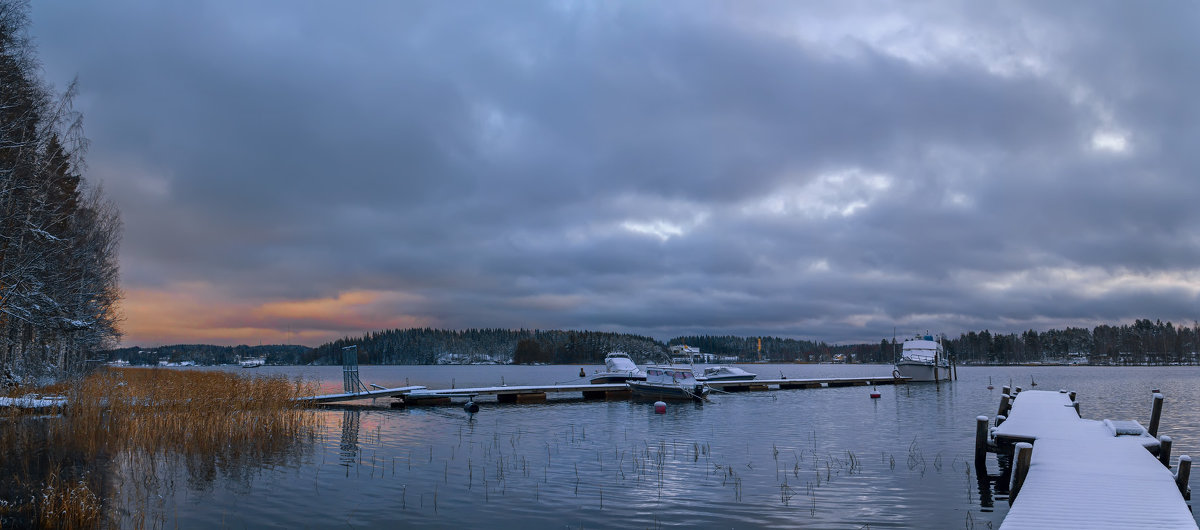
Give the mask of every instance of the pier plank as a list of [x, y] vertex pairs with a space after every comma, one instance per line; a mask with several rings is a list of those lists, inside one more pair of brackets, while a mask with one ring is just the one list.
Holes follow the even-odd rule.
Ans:
[[1017, 395], [1007, 419], [992, 431], [997, 443], [1033, 442], [1032, 458], [1027, 476], [1001, 526], [1002, 530], [1081, 528], [1198, 528], [1175, 481], [1173, 473], [1148, 451], [1157, 449], [1158, 441], [1147, 434], [1117, 436], [1112, 423], [1078, 418], [1066, 393], [1042, 391], [1025, 391]]

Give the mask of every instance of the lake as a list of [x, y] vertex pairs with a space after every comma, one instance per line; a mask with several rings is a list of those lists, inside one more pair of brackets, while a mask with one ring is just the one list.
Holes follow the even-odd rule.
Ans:
[[[1200, 455], [1199, 367], [960, 367], [958, 382], [880, 386], [881, 399], [869, 398], [870, 387], [827, 388], [714, 395], [708, 404], [671, 403], [662, 415], [647, 402], [562, 399], [543, 404], [501, 405], [480, 397], [481, 412], [470, 417], [460, 405], [403, 409], [376, 408], [320, 410], [318, 435], [275, 452], [230, 462], [188, 462], [157, 466], [160, 499], [153, 500], [154, 520], [167, 527], [289, 527], [660, 528], [664, 527], [713, 528], [997, 528], [1006, 513], [1008, 502], [982, 503], [973, 461], [975, 416], [995, 416], [1002, 384], [1077, 391], [1084, 418], [1136, 419], [1148, 424], [1154, 387], [1167, 395], [1159, 433], [1173, 436], [1175, 455]], [[416, 384], [434, 388], [579, 382], [579, 366], [362, 366], [362, 381], [387, 387]], [[739, 365], [763, 378], [887, 376], [891, 365]], [[321, 381], [324, 391], [341, 392], [341, 367], [264, 367], [245, 373], [284, 374]], [[135, 480], [137, 471], [129, 467], [118, 480]]]

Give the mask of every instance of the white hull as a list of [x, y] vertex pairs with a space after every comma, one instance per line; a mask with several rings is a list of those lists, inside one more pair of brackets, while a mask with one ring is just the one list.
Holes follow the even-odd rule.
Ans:
[[644, 399], [669, 400], [704, 400], [709, 392], [709, 388], [702, 384], [684, 385], [674, 384], [651, 383], [643, 381], [631, 381], [626, 382], [632, 392], [633, 397]]
[[705, 367], [701, 373], [697, 375], [696, 379], [700, 381], [729, 381], [752, 380], [756, 378], [757, 374], [748, 372], [740, 368], [728, 366], [716, 366], [714, 367]]
[[937, 380], [945, 380], [947, 381], [951, 379], [951, 372], [948, 364], [944, 364], [936, 367], [931, 363], [907, 361], [901, 361], [896, 364], [896, 368], [900, 376], [910, 378], [912, 382], [929, 382]]
[[[620, 383], [632, 380], [637, 381], [642, 381], [646, 380], [646, 375], [632, 360], [625, 352], [610, 352], [605, 358], [605, 371], [596, 373], [589, 379], [592, 384]], [[585, 375], [581, 370], [581, 378]]]
[[711, 381], [715, 382], [726, 381], [748, 381], [756, 379], [756, 374], [750, 374], [752, 375], [744, 376], [734, 375], [715, 377], [697, 377], [697, 380], [702, 381]]

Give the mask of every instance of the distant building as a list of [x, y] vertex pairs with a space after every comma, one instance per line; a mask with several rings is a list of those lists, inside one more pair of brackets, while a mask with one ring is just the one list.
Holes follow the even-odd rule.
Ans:
[[719, 362], [720, 358], [714, 354], [709, 354], [701, 353], [699, 348], [683, 345], [674, 345], [669, 347], [669, 351], [672, 363], [710, 363]]

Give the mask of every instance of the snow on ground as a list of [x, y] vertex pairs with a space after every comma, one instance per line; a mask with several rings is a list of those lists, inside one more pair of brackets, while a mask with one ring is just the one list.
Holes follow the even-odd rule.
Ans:
[[15, 407], [28, 409], [51, 408], [64, 406], [67, 400], [63, 397], [53, 396], [44, 397], [33, 395], [14, 398], [6, 397], [0, 397], [0, 408]]

